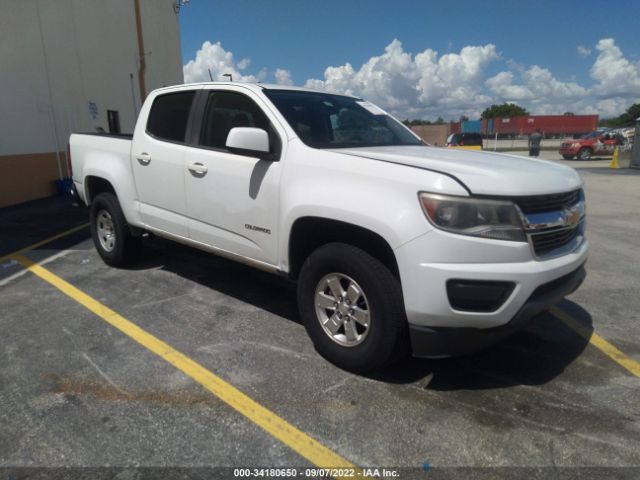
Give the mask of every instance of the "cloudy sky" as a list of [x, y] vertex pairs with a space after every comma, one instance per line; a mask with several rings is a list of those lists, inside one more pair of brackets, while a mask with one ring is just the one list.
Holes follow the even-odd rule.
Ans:
[[209, 81], [209, 69], [215, 80], [224, 80], [222, 73], [232, 73], [234, 80], [305, 86], [362, 96], [402, 118], [456, 119], [462, 114], [475, 118], [491, 103], [514, 102], [526, 107], [533, 114], [597, 113], [605, 117], [616, 116], [640, 100], [640, 44], [637, 21], [640, 17], [640, 2], [636, 0], [596, 1], [473, 1], [439, 2], [427, 1], [327, 0], [323, 1], [287, 0], [256, 1], [246, 0], [192, 0], [180, 13], [185, 82]]

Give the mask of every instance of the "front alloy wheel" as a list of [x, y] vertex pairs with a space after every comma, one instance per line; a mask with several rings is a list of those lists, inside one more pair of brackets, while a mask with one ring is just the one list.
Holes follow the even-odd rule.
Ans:
[[330, 273], [322, 278], [316, 288], [315, 297], [316, 315], [324, 331], [329, 338], [340, 345], [350, 347], [355, 346], [363, 342], [369, 333], [371, 316], [368, 301], [361, 286], [349, 276], [339, 273]]
[[298, 280], [298, 303], [302, 321], [317, 351], [334, 364], [347, 370], [361, 372], [379, 369], [400, 359], [408, 352], [407, 322], [400, 282], [382, 262], [363, 250], [352, 245], [340, 243], [327, 243], [311, 253], [302, 266]]

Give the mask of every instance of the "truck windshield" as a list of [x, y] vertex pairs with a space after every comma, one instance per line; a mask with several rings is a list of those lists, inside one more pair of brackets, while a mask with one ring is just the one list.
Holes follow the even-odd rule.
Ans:
[[373, 104], [352, 97], [314, 92], [266, 89], [264, 93], [278, 109], [303, 142], [311, 147], [323, 149], [374, 146], [417, 145], [423, 145], [422, 141], [400, 123]]

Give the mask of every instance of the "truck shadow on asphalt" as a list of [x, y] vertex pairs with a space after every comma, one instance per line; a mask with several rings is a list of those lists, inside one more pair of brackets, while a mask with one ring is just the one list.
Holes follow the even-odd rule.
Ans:
[[[589, 342], [586, 338], [576, 332], [548, 311], [533, 319], [527, 327], [489, 348], [471, 355], [438, 360], [422, 359], [408, 359], [401, 364], [376, 374], [373, 378], [392, 383], [415, 383], [426, 374], [432, 376], [425, 389], [439, 391], [492, 389], [509, 387], [519, 385], [544, 385], [557, 377], [582, 354]], [[577, 304], [565, 299], [556, 307], [571, 314], [589, 334], [593, 331], [591, 315]]]
[[[428, 384], [423, 388], [440, 391], [492, 389], [521, 385], [541, 385], [549, 382], [559, 375], [582, 354], [589, 341], [550, 313], [545, 313], [532, 320], [528, 327], [488, 349], [469, 356], [444, 359], [424, 359], [408, 358], [380, 372], [366, 375], [371, 380], [395, 384], [422, 384], [429, 377]], [[251, 305], [294, 322], [300, 324], [296, 300], [296, 285], [286, 279], [212, 255], [157, 238], [147, 241], [144, 258], [132, 269], [160, 268]], [[593, 332], [591, 315], [580, 306], [565, 299], [558, 307], [577, 319], [587, 333]]]

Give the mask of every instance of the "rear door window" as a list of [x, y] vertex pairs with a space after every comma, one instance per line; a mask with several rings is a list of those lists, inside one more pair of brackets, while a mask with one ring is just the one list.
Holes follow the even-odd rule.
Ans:
[[161, 140], [173, 142], [184, 143], [189, 116], [195, 93], [194, 91], [179, 92], [157, 96], [152, 106], [147, 123], [147, 133]]

